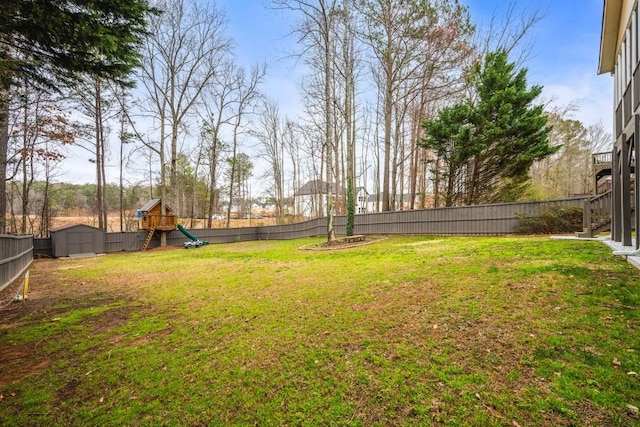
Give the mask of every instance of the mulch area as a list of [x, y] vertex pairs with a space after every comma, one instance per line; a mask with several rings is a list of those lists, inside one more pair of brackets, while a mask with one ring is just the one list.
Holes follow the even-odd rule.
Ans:
[[302, 246], [298, 249], [303, 250], [327, 251], [354, 248], [378, 242], [384, 240], [384, 237], [378, 236], [364, 236], [363, 240], [354, 242], [350, 241], [346, 241], [341, 238], [337, 238], [336, 241], [329, 243], [330, 242], [315, 243]]

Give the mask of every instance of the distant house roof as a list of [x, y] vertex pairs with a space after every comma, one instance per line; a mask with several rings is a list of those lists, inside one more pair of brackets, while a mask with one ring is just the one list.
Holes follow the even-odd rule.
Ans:
[[367, 195], [369, 194], [365, 187], [364, 187], [361, 186], [356, 188], [356, 194], [362, 192], [360, 191], [364, 191]]
[[[310, 180], [302, 186], [300, 188], [295, 195], [298, 196], [313, 195], [322, 194], [326, 194], [326, 181], [320, 180]], [[338, 187], [333, 182], [332, 187], [332, 191], [335, 195]], [[346, 192], [344, 188], [341, 189], [342, 195]]]

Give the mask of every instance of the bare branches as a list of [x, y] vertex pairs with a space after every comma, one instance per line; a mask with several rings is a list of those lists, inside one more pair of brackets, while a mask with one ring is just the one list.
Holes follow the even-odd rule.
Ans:
[[506, 51], [519, 69], [527, 61], [533, 51], [534, 42], [532, 32], [536, 25], [540, 23], [545, 15], [544, 10], [537, 8], [529, 9], [519, 8], [517, 0], [513, 0], [501, 8], [495, 9], [489, 22], [485, 28], [479, 28], [477, 35], [478, 50], [480, 57], [484, 57], [488, 52], [500, 50]]
[[[160, 155], [162, 190], [167, 191], [164, 157], [169, 154], [169, 182], [174, 183], [176, 179], [179, 132], [191, 110], [200, 101], [203, 92], [212, 82], [219, 71], [219, 64], [223, 63], [231, 48], [231, 42], [225, 33], [225, 19], [223, 14], [212, 5], [181, 0], [172, 1], [162, 0], [157, 6], [165, 12], [151, 20], [150, 35], [146, 42], [140, 75], [146, 94], [146, 100], [143, 105], [147, 112], [151, 113], [158, 126], [160, 135], [158, 153]], [[169, 153], [165, 152], [168, 147]]]

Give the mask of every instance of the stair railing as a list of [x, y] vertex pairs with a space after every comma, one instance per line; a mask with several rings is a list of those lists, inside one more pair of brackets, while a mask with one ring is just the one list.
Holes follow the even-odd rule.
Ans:
[[608, 191], [585, 200], [583, 210], [583, 224], [584, 232], [581, 234], [589, 237], [593, 237], [598, 232], [600, 228], [611, 223], [612, 192]]

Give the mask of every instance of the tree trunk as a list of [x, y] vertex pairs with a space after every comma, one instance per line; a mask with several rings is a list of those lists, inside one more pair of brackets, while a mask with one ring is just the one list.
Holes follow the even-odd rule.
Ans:
[[217, 124], [213, 129], [211, 150], [209, 156], [209, 190], [207, 226], [208, 228], [212, 228], [212, 216], [217, 205], [216, 200], [216, 178], [218, 159], [218, 129]]
[[34, 154], [29, 154], [30, 148], [28, 130], [28, 88], [25, 80], [24, 92], [23, 115], [23, 135], [22, 158], [22, 193], [21, 197], [22, 221], [20, 229], [22, 234], [27, 234], [27, 227], [29, 204], [29, 192], [27, 159]]
[[[121, 118], [120, 129], [120, 139], [119, 162], [119, 214], [120, 230], [122, 233], [125, 229], [124, 222], [124, 154], [124, 147], [126, 143], [125, 126], [124, 113]], [[122, 108], [125, 109], [124, 102], [124, 88], [123, 90], [123, 98], [122, 100], [123, 104]]]
[[103, 197], [102, 193], [103, 189], [101, 163], [102, 159], [100, 155], [101, 151], [100, 147], [102, 142], [101, 131], [101, 96], [99, 80], [94, 77], [94, 105], [95, 115], [94, 119], [95, 133], [95, 150], [96, 182], [96, 207], [98, 219], [98, 229], [105, 231], [105, 225], [103, 222], [103, 213], [102, 211], [103, 205], [102, 201]]
[[0, 234], [6, 233], [6, 203], [7, 199], [6, 188], [7, 154], [8, 154], [9, 126], [9, 84], [8, 79], [3, 82], [0, 76]]
[[[392, 79], [390, 71], [386, 70], [386, 75], [384, 99], [384, 108], [383, 112], [384, 116], [384, 149], [383, 168], [382, 211], [390, 211], [390, 173], [391, 151], [391, 133], [392, 123], [393, 101]], [[386, 67], [390, 67], [390, 65], [386, 65]]]
[[[346, 235], [351, 236], [354, 232], [355, 213], [356, 207], [355, 199], [356, 195], [355, 174], [355, 126], [353, 118], [354, 114], [354, 104], [355, 85], [353, 77], [353, 66], [351, 54], [352, 45], [348, 44], [345, 50], [345, 66], [346, 70], [345, 75], [345, 115], [347, 162], [347, 216]], [[351, 34], [347, 34], [347, 37], [351, 38]]]
[[327, 216], [327, 239], [329, 244], [336, 240], [334, 228], [334, 211], [332, 189], [332, 182], [334, 181], [332, 156], [333, 140], [331, 118], [331, 110], [332, 106], [331, 97], [331, 65], [330, 28], [329, 18], [325, 12], [324, 18], [325, 27], [323, 32], [324, 44], [324, 87], [325, 125], [326, 163], [326, 186], [327, 204], [326, 208]]
[[230, 180], [229, 189], [229, 203], [227, 209], [227, 216], [226, 227], [230, 229], [231, 211], [233, 202], [234, 184], [236, 172], [237, 148], [237, 137], [241, 120], [241, 113], [239, 112], [237, 120], [234, 126], [233, 134], [232, 149], [232, 156]]

